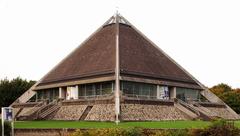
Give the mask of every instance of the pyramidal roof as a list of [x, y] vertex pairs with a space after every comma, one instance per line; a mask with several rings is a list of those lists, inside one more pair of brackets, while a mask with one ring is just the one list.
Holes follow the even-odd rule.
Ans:
[[[113, 16], [102, 26], [85, 41], [45, 76], [39, 82], [38, 86], [42, 86], [51, 84], [62, 83], [68, 81], [74, 81], [89, 78], [101, 77], [108, 76], [114, 76], [116, 72], [116, 66], [119, 69], [120, 77], [126, 77], [148, 79], [152, 79], [161, 81], [165, 82], [186, 84], [191, 85], [192, 88], [197, 88], [201, 89], [196, 80], [179, 65], [160, 49], [152, 42], [125, 19], [125, 18], [118, 14]], [[116, 55], [118, 57], [116, 60]]]

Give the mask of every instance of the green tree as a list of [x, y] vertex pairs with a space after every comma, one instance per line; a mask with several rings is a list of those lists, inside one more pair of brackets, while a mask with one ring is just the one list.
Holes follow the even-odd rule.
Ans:
[[229, 85], [222, 83], [217, 85], [216, 85], [209, 89], [215, 94], [218, 95], [224, 94], [223, 93], [232, 91], [232, 89]]
[[239, 92], [235, 90], [234, 90], [230, 92], [226, 92], [220, 95], [219, 97], [229, 106], [236, 112], [239, 114], [240, 112], [240, 92]]
[[0, 107], [5, 107], [10, 105], [11, 104], [26, 91], [35, 83], [35, 81], [31, 81], [23, 80], [22, 78], [18, 77], [11, 80], [9, 80], [6, 78], [2, 80], [0, 80]]
[[240, 112], [240, 90], [239, 88], [235, 89], [232, 89], [229, 85], [222, 83], [220, 84], [219, 84], [209, 89], [221, 99], [236, 112], [239, 114]]

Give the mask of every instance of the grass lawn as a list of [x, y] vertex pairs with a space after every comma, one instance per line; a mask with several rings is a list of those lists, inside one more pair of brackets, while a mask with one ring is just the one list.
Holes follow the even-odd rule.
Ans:
[[[203, 121], [168, 121], [148, 122], [122, 122], [117, 125], [115, 123], [111, 122], [95, 122], [77, 121], [19, 121], [15, 122], [15, 128], [112, 128], [116, 127], [125, 128], [132, 127], [151, 128], [175, 128], [179, 129], [188, 128], [203, 128], [208, 126], [212, 123], [211, 122]], [[240, 122], [238, 122], [239, 127], [240, 126]]]
[[[151, 128], [174, 128], [178, 129], [191, 128], [203, 128], [208, 126], [212, 123], [208, 121], [168, 121], [148, 122], [122, 122], [117, 125], [113, 122], [97, 122], [77, 121], [18, 121], [16, 122], [15, 123], [15, 128], [112, 128], [116, 127], [125, 128], [132, 127]], [[235, 121], [235, 125], [239, 128], [240, 128], [240, 121]]]
[[240, 121], [235, 121], [235, 126], [239, 128], [240, 128]]

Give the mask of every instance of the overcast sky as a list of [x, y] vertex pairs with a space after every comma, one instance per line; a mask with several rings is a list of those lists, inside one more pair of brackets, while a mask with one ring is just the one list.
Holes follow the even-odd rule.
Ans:
[[205, 85], [210, 87], [222, 82], [236, 88], [240, 88], [240, 0], [226, 0], [203, 0], [199, 1], [189, 0], [124, 0], [65, 0], [0, 0], [0, 78], [8, 77], [9, 79], [19, 76], [30, 80], [38, 80], [74, 49], [109, 18], [114, 14], [117, 6], [120, 13], [156, 44]]

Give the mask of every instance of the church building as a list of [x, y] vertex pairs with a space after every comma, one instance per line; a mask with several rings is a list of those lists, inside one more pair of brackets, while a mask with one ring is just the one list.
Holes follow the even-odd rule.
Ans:
[[171, 120], [191, 120], [195, 119], [210, 120], [216, 118], [221, 118], [233, 120], [240, 118], [233, 110], [220, 99], [212, 93], [203, 85], [142, 33], [121, 15], [117, 13], [108, 20], [96, 31], [33, 86], [28, 90], [11, 105], [14, 109], [14, 116], [16, 120], [74, 120], [97, 121], [113, 121], [117, 122], [124, 121], [148, 121]]

